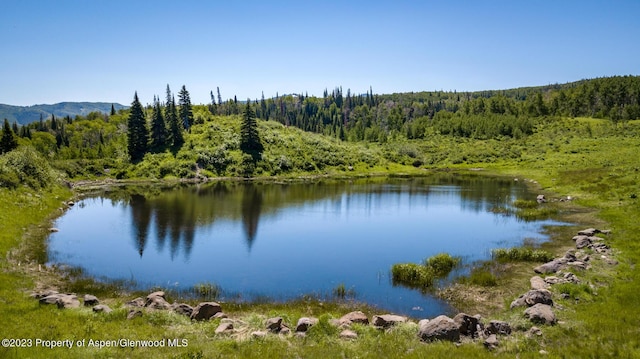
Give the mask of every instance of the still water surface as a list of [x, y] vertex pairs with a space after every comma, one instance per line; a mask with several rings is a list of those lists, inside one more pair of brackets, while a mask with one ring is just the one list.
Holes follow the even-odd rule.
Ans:
[[466, 264], [489, 258], [492, 248], [521, 245], [524, 239], [542, 241], [546, 239], [540, 232], [549, 221], [525, 222], [514, 217], [495, 213], [492, 209], [509, 206], [517, 198], [536, 198], [521, 184], [509, 180], [480, 177], [446, 176], [411, 179], [368, 180], [333, 183], [258, 184], [254, 183], [219, 183], [163, 189], [159, 187], [112, 189], [84, 198], [55, 223], [60, 231], [49, 236], [48, 262], [80, 267], [87, 274], [102, 280], [130, 281], [139, 289], [158, 287], [185, 291], [200, 283], [213, 283], [223, 289], [223, 300], [254, 300], [258, 298], [285, 300], [308, 294], [328, 297], [339, 283], [355, 292], [355, 299], [377, 306], [387, 311], [421, 317], [433, 316], [451, 311], [446, 304], [427, 294], [391, 284], [390, 267], [398, 262], [421, 262], [424, 258], [443, 252], [461, 256]]

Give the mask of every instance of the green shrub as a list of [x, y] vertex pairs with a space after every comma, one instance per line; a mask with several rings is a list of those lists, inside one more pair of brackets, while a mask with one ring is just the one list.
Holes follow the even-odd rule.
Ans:
[[36, 189], [45, 188], [51, 185], [56, 177], [54, 171], [47, 160], [46, 160], [31, 147], [27, 146], [23, 146], [7, 153], [0, 157], [0, 185], [4, 187], [14, 188], [21, 184], [25, 184], [30, 187]]

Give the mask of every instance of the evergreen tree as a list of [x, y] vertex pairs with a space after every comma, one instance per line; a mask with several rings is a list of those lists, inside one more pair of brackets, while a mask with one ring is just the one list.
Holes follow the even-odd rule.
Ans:
[[134, 96], [134, 99], [131, 105], [128, 121], [128, 150], [132, 161], [136, 162], [142, 159], [147, 151], [148, 143], [148, 131], [144, 111], [136, 92]]
[[5, 118], [2, 132], [2, 136], [0, 138], [0, 154], [9, 152], [17, 147], [18, 145], [15, 135], [9, 124], [9, 121]]
[[178, 95], [179, 99], [179, 116], [185, 129], [189, 131], [194, 121], [194, 117], [193, 115], [189, 92], [186, 89], [185, 85], [183, 85]]
[[240, 147], [243, 152], [251, 155], [256, 161], [263, 151], [263, 146], [260, 140], [255, 115], [251, 106], [251, 102], [248, 98], [247, 101], [241, 125], [241, 140]]
[[221, 106], [222, 104], [222, 100], [220, 92], [219, 87], [217, 87], [217, 92], [218, 106]]
[[182, 127], [179, 120], [175, 103], [175, 99], [172, 94], [170, 90], [169, 85], [167, 85], [166, 94], [165, 115], [165, 119], [167, 124], [168, 132], [168, 140], [167, 142], [171, 144], [174, 149], [178, 148], [182, 145], [184, 141], [182, 131]]
[[150, 145], [152, 150], [155, 152], [159, 152], [163, 149], [167, 142], [167, 131], [165, 122], [160, 105], [159, 99], [154, 96], [154, 104], [152, 116], [151, 127], [151, 141]]
[[112, 103], [111, 108], [110, 115], [112, 116], [116, 114], [115, 108], [113, 104]]

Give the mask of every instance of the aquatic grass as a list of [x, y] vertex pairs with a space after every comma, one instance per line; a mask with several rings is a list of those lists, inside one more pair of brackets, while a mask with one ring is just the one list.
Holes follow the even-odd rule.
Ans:
[[485, 287], [493, 287], [498, 285], [498, 281], [497, 278], [487, 266], [480, 266], [472, 269], [468, 275], [460, 278], [459, 281], [464, 284], [475, 285]]
[[558, 214], [559, 212], [557, 208], [553, 207], [547, 205], [542, 207], [534, 208], [520, 208], [515, 211], [515, 214], [517, 218], [527, 221], [532, 221], [539, 220], [548, 219]]
[[493, 249], [491, 253], [493, 259], [502, 262], [515, 262], [519, 261], [534, 262], [547, 262], [553, 260], [553, 254], [547, 251], [538, 249], [534, 249], [526, 247], [515, 247], [511, 248], [501, 248]]
[[392, 276], [392, 280], [394, 285], [398, 284], [414, 288], [426, 289], [433, 285], [435, 274], [432, 269], [423, 265], [414, 263], [400, 263], [393, 265], [391, 270]]
[[518, 199], [513, 202], [513, 206], [516, 208], [521, 209], [530, 209], [537, 208], [539, 204], [536, 200], [530, 200]]
[[347, 289], [344, 283], [339, 283], [334, 289], [333, 287], [332, 293], [334, 297], [338, 299], [355, 298], [356, 294], [355, 290], [352, 288]]
[[461, 258], [457, 256], [454, 257], [447, 253], [440, 253], [435, 255], [424, 260], [424, 266], [432, 269], [435, 275], [439, 277], [443, 277], [447, 275], [461, 262]]

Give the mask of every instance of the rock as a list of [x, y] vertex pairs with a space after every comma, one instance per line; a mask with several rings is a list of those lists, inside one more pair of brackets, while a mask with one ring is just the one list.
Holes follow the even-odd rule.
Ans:
[[499, 345], [499, 342], [497, 337], [496, 334], [492, 334], [487, 338], [485, 339], [484, 343], [483, 343], [486, 348], [490, 350], [496, 349]]
[[425, 325], [429, 322], [429, 319], [423, 319], [418, 322], [418, 326], [419, 328]]
[[524, 311], [524, 315], [531, 321], [535, 323], [552, 325], [557, 322], [555, 315], [552, 310], [551, 306], [544, 304], [538, 303]]
[[168, 310], [172, 309], [172, 306], [161, 296], [156, 296], [149, 298], [148, 296], [145, 302], [145, 307], [153, 309], [162, 310]]
[[158, 291], [148, 294], [145, 300], [145, 306], [148, 306], [147, 302], [148, 303], [149, 303], [154, 300], [154, 299], [159, 297], [163, 299], [165, 299], [165, 292], [163, 291]]
[[68, 201], [66, 204], [71, 207], [75, 205], [75, 202], [73, 201]]
[[66, 295], [66, 294], [59, 293], [55, 292], [57, 293], [52, 293], [46, 296], [40, 298], [39, 301], [40, 304], [56, 304], [59, 298]]
[[531, 290], [524, 294], [519, 297], [512, 302], [510, 308], [512, 309], [516, 307], [526, 306], [530, 307], [536, 304], [540, 303], [548, 305], [554, 305], [551, 296], [551, 292], [545, 289], [540, 290]]
[[536, 326], [532, 326], [528, 331], [526, 335], [528, 337], [538, 336], [542, 336], [542, 330]]
[[487, 331], [491, 334], [495, 334], [510, 335], [512, 330], [509, 323], [502, 321], [496, 320], [492, 320], [486, 328]]
[[357, 333], [351, 330], [347, 329], [344, 329], [339, 335], [341, 339], [356, 340], [358, 337]]
[[266, 329], [272, 332], [279, 332], [281, 328], [283, 319], [282, 317], [275, 317], [267, 319], [266, 324], [265, 322]]
[[568, 272], [564, 274], [563, 279], [567, 282], [577, 284], [581, 283], [579, 279], [574, 273]]
[[99, 302], [98, 298], [92, 295], [86, 294], [85, 294], [83, 298], [84, 305], [87, 306], [95, 306], [99, 304]]
[[444, 315], [441, 315], [427, 322], [420, 326], [418, 334], [422, 341], [446, 340], [451, 341], [459, 341], [460, 337], [460, 332], [458, 324], [456, 324], [454, 320]]
[[594, 236], [596, 234], [601, 232], [597, 229], [593, 228], [587, 228], [589, 229], [585, 229], [578, 232], [578, 235], [590, 236]]
[[385, 315], [377, 315], [373, 316], [372, 320], [373, 326], [387, 328], [394, 326], [399, 323], [403, 323], [407, 322], [407, 317], [396, 315], [389, 314]]
[[282, 325], [280, 328], [279, 334], [282, 335], [289, 335], [291, 332], [290, 328], [287, 328], [289, 327]]
[[126, 303], [126, 305], [136, 307], [144, 307], [145, 305], [145, 301], [143, 298], [139, 297], [138, 297]]
[[577, 249], [581, 249], [589, 246], [591, 243], [590, 237], [581, 235], [582, 236], [577, 236], [573, 237], [576, 243], [576, 247]]
[[139, 310], [133, 309], [129, 311], [127, 317], [128, 320], [131, 320], [137, 317], [141, 317], [143, 313], [142, 312], [141, 310]]
[[565, 254], [563, 258], [567, 260], [565, 261], [573, 261], [577, 260], [576, 253], [574, 249], [569, 249]]
[[52, 227], [53, 228], [49, 228], [49, 232], [53, 233], [58, 232], [59, 232], [59, 229], [58, 228]]
[[[41, 299], [45, 297], [57, 294], [59, 294], [59, 292], [55, 290], [47, 290], [39, 292], [34, 292], [29, 296], [32, 298], [40, 300]], [[52, 304], [54, 303], [50, 303], [48, 304]]]
[[68, 294], [64, 294], [59, 296], [56, 302], [58, 308], [62, 309], [66, 309], [79, 308], [80, 306], [80, 302], [76, 295]]
[[602, 234], [609, 235], [611, 232], [611, 230], [600, 230], [601, 235]]
[[548, 288], [549, 286], [545, 281], [544, 279], [539, 276], [534, 276], [530, 278], [530, 283], [531, 289], [536, 290], [543, 290]]
[[582, 269], [580, 270], [585, 270], [589, 268], [589, 265], [586, 263], [579, 261], [574, 261], [572, 262], [568, 262], [567, 265], [573, 268]]
[[546, 203], [547, 201], [545, 195], [541, 194], [539, 195], [537, 195], [536, 200], [539, 203]]
[[218, 303], [214, 302], [204, 302], [199, 304], [194, 308], [190, 318], [193, 320], [203, 321], [201, 320], [208, 320], [217, 313], [222, 311], [221, 307]]
[[267, 332], [261, 331], [254, 331], [249, 335], [254, 338], [263, 338], [267, 336]]
[[221, 323], [217, 328], [216, 327], [215, 334], [221, 334], [226, 332], [233, 331], [234, 328], [232, 323], [228, 322], [223, 322], [225, 323]]
[[534, 268], [534, 272], [538, 273], [539, 274], [546, 274], [555, 273], [566, 266], [567, 260], [564, 258], [558, 258]]
[[479, 320], [477, 317], [470, 316], [464, 313], [458, 313], [453, 319], [456, 324], [458, 324], [459, 328], [460, 334], [473, 337], [476, 336]]
[[98, 304], [100, 305], [97, 305], [92, 308], [93, 312], [98, 313], [105, 312], [103, 313], [108, 313], [112, 312], [112, 310], [109, 306], [102, 304]]
[[219, 313], [214, 314], [213, 319], [219, 319], [217, 318], [224, 319], [228, 319], [228, 315], [226, 313], [222, 312], [217, 312]]
[[185, 316], [189, 317], [192, 315], [193, 311], [193, 307], [187, 304], [183, 303], [175, 303], [171, 305], [172, 310], [177, 313]]
[[320, 321], [316, 318], [310, 317], [303, 317], [298, 320], [295, 331], [298, 332], [306, 332], [311, 326], [315, 325]]
[[370, 324], [369, 323], [369, 321], [367, 317], [363, 312], [359, 311], [356, 311], [346, 314], [340, 318], [340, 323], [349, 325], [353, 323], [358, 323], [366, 325]]

